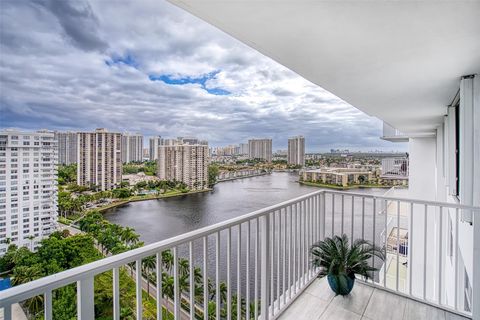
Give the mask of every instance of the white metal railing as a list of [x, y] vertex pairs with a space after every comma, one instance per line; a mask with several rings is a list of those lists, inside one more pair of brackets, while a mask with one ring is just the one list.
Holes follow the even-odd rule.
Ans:
[[[52, 290], [75, 283], [77, 287], [77, 317], [81, 320], [94, 318], [94, 276], [113, 269], [113, 319], [120, 319], [119, 270], [132, 263], [141, 271], [142, 260], [153, 255], [156, 259], [154, 292], [157, 308], [157, 319], [162, 319], [162, 308], [166, 308], [177, 319], [240, 319], [260, 319], [265, 320], [277, 318], [317, 276], [317, 270], [310, 265], [309, 248], [313, 243], [327, 236], [346, 234], [352, 239], [366, 239], [381, 247], [396, 265], [394, 274], [373, 256], [371, 263], [379, 269], [368, 284], [469, 317], [471, 313], [462, 304], [460, 288], [456, 285], [453, 293], [448, 291], [444, 282], [447, 274], [446, 232], [454, 232], [454, 265], [452, 273], [458, 283], [460, 277], [459, 262], [459, 214], [464, 210], [473, 211], [478, 216], [480, 208], [446, 203], [333, 191], [319, 191], [223, 222], [78, 267], [0, 292], [0, 307], [4, 309], [5, 320], [12, 320], [11, 305], [39, 295], [44, 297], [44, 316], [46, 320], [52, 319]], [[173, 253], [173, 267], [168, 271], [174, 278], [174, 298], [167, 298], [162, 291], [162, 252], [169, 250]], [[213, 279], [216, 293], [220, 293], [220, 283], [225, 280], [227, 291], [226, 298], [223, 302], [219, 294], [215, 295], [216, 309], [210, 316], [204, 309], [210, 301], [208, 278]], [[179, 258], [187, 258], [190, 264], [189, 288], [181, 290], [179, 284]], [[141, 272], [136, 272], [136, 318], [142, 319], [142, 295], [144, 280]], [[203, 276], [203, 298], [194, 297], [193, 267], [201, 267]], [[385, 234], [396, 243], [408, 246], [407, 250], [389, 250], [385, 244]], [[408, 242], [400, 241], [400, 229], [404, 227], [404, 219], [408, 220]], [[400, 257], [407, 258], [407, 279], [400, 275]], [[453, 216], [453, 230], [446, 230], [443, 220]], [[389, 227], [396, 228], [396, 234], [386, 233]], [[447, 299], [447, 294], [454, 294], [454, 299]], [[462, 252], [464, 256], [470, 253]]]
[[397, 157], [395, 158], [388, 158], [382, 159], [382, 177], [401, 178], [408, 178], [409, 174], [409, 159], [404, 157]]

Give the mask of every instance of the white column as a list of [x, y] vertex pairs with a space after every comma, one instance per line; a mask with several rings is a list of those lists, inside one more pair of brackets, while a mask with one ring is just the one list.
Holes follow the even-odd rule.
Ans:
[[[436, 196], [436, 137], [430, 137], [428, 138], [411, 138], [409, 141], [409, 159], [410, 163], [409, 178], [409, 198], [425, 200], [435, 200]], [[423, 294], [424, 275], [423, 272], [425, 259], [426, 261], [426, 272], [427, 280], [426, 297], [433, 300], [434, 286], [436, 276], [437, 260], [435, 257], [435, 250], [430, 250], [424, 251], [425, 209], [423, 206], [415, 206], [413, 214], [414, 218], [414, 223], [409, 225], [409, 233], [413, 235], [413, 241], [409, 244], [412, 248], [412, 259], [408, 262], [412, 264], [412, 270], [416, 271], [411, 273], [412, 279], [412, 293], [420, 298]], [[430, 208], [427, 212], [427, 244], [433, 248], [436, 241], [435, 227], [435, 214], [434, 210]]]

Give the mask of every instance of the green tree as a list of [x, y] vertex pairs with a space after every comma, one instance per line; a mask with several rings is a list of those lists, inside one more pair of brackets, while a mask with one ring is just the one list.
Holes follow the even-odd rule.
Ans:
[[58, 168], [58, 181], [59, 185], [72, 184], [76, 182], [77, 172], [77, 165], [75, 164], [72, 164], [68, 165], [59, 165]]
[[215, 185], [217, 181], [217, 178], [219, 171], [218, 165], [212, 164], [208, 166], [208, 187], [211, 188]]
[[112, 193], [115, 198], [119, 198], [122, 199], [130, 197], [132, 195], [131, 190], [130, 190], [126, 188], [118, 188], [113, 190]]
[[154, 256], [150, 256], [143, 259], [142, 260], [142, 268], [144, 273], [145, 273], [147, 281], [147, 292], [149, 296], [150, 294], [150, 272], [154, 269], [156, 268], [156, 257]]

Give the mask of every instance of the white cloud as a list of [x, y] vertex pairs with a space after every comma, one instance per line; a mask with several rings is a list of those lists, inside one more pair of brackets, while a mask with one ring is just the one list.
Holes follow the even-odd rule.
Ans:
[[[365, 148], [398, 148], [379, 139], [381, 122], [366, 115], [329, 93], [202, 21], [165, 2], [157, 0], [125, 1], [71, 1], [37, 0], [30, 2], [3, 0], [0, 14], [2, 22], [0, 69], [1, 79], [0, 105], [2, 114], [0, 127], [70, 129], [92, 129], [96, 127], [105, 127], [115, 130], [140, 131], [147, 135], [159, 134], [165, 136], [195, 135], [209, 140], [216, 145], [242, 142], [253, 136], [267, 136], [274, 138], [274, 147], [285, 147], [288, 135], [304, 134], [307, 139], [307, 149], [313, 151], [334, 147]], [[199, 77], [214, 71], [220, 71], [214, 78], [206, 81], [204, 87], [200, 84], [173, 85], [149, 80], [149, 75], [169, 75], [176, 78]], [[230, 91], [231, 95], [219, 96], [208, 93], [212, 88]], [[129, 56], [131, 64], [126, 63]]]

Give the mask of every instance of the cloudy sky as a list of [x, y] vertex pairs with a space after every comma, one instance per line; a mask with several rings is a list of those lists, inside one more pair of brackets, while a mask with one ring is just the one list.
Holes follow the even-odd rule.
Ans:
[[323, 151], [332, 148], [403, 150], [404, 146], [380, 140], [381, 124], [379, 120], [368, 116], [319, 87], [314, 85], [282, 66], [204, 22], [161, 0], [114, 1], [110, 0], [35, 0], [29, 1], [1, 0], [0, 78], [0, 128], [12, 127], [24, 129], [89, 130], [102, 126], [113, 131], [128, 131], [168, 137], [183, 136], [199, 136], [216, 146], [242, 142], [252, 137], [269, 137], [274, 139], [274, 149], [285, 148], [288, 136], [301, 134], [306, 137], [308, 151]]

